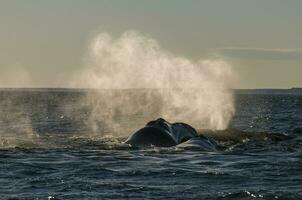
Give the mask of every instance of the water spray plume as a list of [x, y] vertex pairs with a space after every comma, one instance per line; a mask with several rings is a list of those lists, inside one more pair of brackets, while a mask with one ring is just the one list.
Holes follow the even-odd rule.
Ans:
[[202, 60], [195, 62], [186, 58], [175, 56], [160, 47], [157, 41], [151, 38], [134, 31], [124, 32], [119, 38], [114, 38], [107, 33], [102, 33], [95, 37], [91, 45], [88, 62], [84, 69], [79, 72], [73, 82], [73, 86], [80, 87], [101, 89], [94, 92], [90, 92], [87, 96], [92, 111], [91, 122], [96, 127], [111, 127], [112, 131], [120, 130], [125, 131], [126, 129], [122, 119], [124, 117], [134, 117], [134, 121], [135, 125], [131, 124], [132, 130], [144, 124], [149, 120], [159, 117], [163, 117], [170, 121], [180, 121], [188, 123], [197, 128], [218, 129], [226, 129], [234, 113], [234, 109], [233, 96], [230, 88], [234, 78], [231, 66], [223, 60]]

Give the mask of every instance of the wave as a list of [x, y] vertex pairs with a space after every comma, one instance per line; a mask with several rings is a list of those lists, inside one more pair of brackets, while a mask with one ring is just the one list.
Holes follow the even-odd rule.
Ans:
[[221, 130], [198, 130], [198, 133], [202, 135], [206, 136], [218, 141], [225, 142], [229, 142], [240, 143], [248, 141], [264, 141], [268, 140], [273, 141], [281, 141], [294, 138], [293, 137], [293, 136], [283, 133], [279, 133], [261, 132], [254, 132], [244, 131], [234, 128], [227, 128], [229, 129]]
[[[30, 138], [26, 137], [14, 137], [14, 135], [4, 137], [4, 135], [1, 135], [0, 140], [0, 149], [10, 149], [14, 148], [31, 149], [86, 149], [109, 150], [131, 150], [136, 149], [124, 143], [127, 137], [120, 137], [108, 136], [102, 137], [92, 136], [88, 134], [38, 134], [40, 135], [32, 134], [35, 136]], [[226, 149], [231, 149], [236, 146], [249, 143], [258, 142], [279, 142], [287, 140], [294, 138], [295, 137], [290, 135], [281, 133], [259, 132], [252, 132], [244, 131], [237, 129], [233, 128], [229, 128], [224, 130], [198, 130], [199, 134], [210, 138], [218, 142], [222, 146]], [[156, 147], [156, 149], [168, 149], [170, 148], [160, 148]], [[177, 150], [181, 149], [172, 147], [169, 149], [177, 149]], [[192, 148], [184, 148], [187, 150]], [[149, 148], [155, 148], [154, 146]]]

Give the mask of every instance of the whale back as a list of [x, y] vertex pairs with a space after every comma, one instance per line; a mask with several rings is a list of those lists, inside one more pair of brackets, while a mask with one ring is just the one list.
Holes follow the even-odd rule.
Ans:
[[146, 126], [136, 132], [125, 141], [126, 144], [131, 144], [129, 145], [137, 147], [152, 146], [165, 147], [169, 147], [177, 145], [176, 141], [174, 139], [168, 132], [163, 129], [157, 128], [159, 127]]
[[161, 118], [153, 121], [148, 122], [145, 127], [139, 130], [127, 139], [125, 143], [129, 144], [133, 146], [149, 146], [154, 145], [152, 146], [167, 147], [174, 146], [183, 142], [189, 140], [194, 137], [197, 137], [197, 133], [195, 129], [188, 125], [184, 123], [174, 123], [172, 124], [165, 120]]

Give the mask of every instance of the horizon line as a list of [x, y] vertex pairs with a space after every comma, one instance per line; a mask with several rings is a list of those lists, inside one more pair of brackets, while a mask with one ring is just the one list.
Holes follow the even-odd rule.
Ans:
[[[34, 87], [36, 86], [24, 87], [1, 87], [0, 85], [0, 90], [20, 89], [60, 89], [65, 90], [63, 89], [70, 90], [77, 90], [75, 89], [84, 90], [94, 89], [105, 90], [121, 90], [138, 89], [136, 90], [143, 89], [205, 89], [203, 88], [103, 88], [85, 87], [58, 87], [40, 86]], [[273, 88], [268, 87], [258, 88], [228, 88], [226, 89], [237, 90], [286, 90], [301, 89], [302, 91], [302, 86], [298, 87], [282, 88]]]
[[268, 48], [246, 47], [222, 47], [218, 48], [213, 48], [213, 50], [220, 50], [225, 51], [229, 50], [233, 51], [261, 51], [272, 52], [287, 53], [302, 52], [302, 48]]

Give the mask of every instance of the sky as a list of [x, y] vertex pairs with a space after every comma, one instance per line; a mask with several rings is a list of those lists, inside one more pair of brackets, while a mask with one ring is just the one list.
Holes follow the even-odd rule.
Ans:
[[234, 88], [281, 88], [302, 87], [302, 28], [301, 24], [302, 16], [302, 0], [184, 0], [60, 0], [0, 0], [0, 87], [21, 86], [46, 87], [63, 87], [62, 79], [82, 67], [91, 39], [100, 32], [107, 32], [117, 37], [127, 30], [136, 30], [157, 40], [162, 47], [175, 55], [187, 57], [193, 60], [219, 55], [232, 65], [239, 78]]

